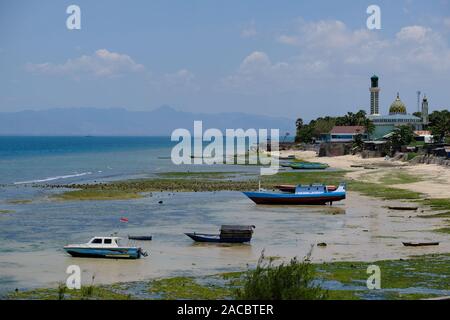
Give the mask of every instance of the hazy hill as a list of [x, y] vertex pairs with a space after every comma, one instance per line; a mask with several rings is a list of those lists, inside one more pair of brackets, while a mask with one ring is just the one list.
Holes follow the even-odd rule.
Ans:
[[241, 128], [245, 129], [252, 128], [258, 129], [263, 128], [267, 129], [276, 128], [280, 129], [280, 134], [287, 132], [293, 134], [295, 127], [295, 120], [281, 117], [274, 117], [237, 113], [199, 114], [178, 111], [168, 106], [164, 106], [151, 111], [130, 111], [118, 108], [109, 109], [89, 108], [62, 108], [37, 111], [4, 112], [0, 114], [0, 135], [170, 135], [175, 128], [184, 128], [193, 131], [193, 120], [203, 120], [203, 130], [210, 128], [217, 128], [223, 130], [227, 128]]

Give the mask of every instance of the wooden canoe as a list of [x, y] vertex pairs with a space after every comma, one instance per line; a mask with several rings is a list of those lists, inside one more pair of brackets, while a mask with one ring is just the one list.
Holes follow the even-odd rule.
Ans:
[[388, 209], [393, 210], [407, 210], [414, 211], [418, 209], [418, 207], [401, 206], [388, 206]]
[[422, 246], [432, 246], [439, 245], [439, 242], [402, 242], [404, 246], [411, 246], [415, 247]]
[[128, 239], [132, 240], [145, 241], [150, 241], [152, 240], [152, 236], [136, 236], [130, 235], [129, 234]]

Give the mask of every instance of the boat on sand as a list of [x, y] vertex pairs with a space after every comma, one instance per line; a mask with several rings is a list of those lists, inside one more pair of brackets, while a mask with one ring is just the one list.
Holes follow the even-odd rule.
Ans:
[[239, 243], [250, 242], [253, 234], [254, 225], [222, 225], [220, 230], [220, 234], [215, 234], [191, 233], [184, 233], [189, 237], [195, 241], [199, 242], [222, 243]]
[[289, 166], [293, 169], [312, 170], [323, 170], [329, 167], [329, 165], [328, 164], [313, 162], [291, 162]]
[[72, 256], [75, 257], [103, 258], [126, 259], [137, 259], [143, 256], [147, 256], [147, 253], [143, 251], [140, 247], [124, 246], [120, 245], [121, 237], [93, 237], [88, 243], [82, 244], [72, 244], [64, 246], [64, 250]]
[[346, 187], [344, 183], [341, 183], [335, 191], [329, 191], [326, 185], [297, 185], [294, 193], [286, 193], [261, 191], [253, 192], [243, 192], [245, 195], [257, 204], [283, 204], [306, 205], [323, 205], [328, 203], [332, 204], [333, 202], [345, 199], [346, 195]]
[[439, 242], [402, 242], [404, 246], [411, 246], [415, 247], [424, 246], [432, 246], [439, 245]]
[[[296, 188], [296, 185], [291, 185], [287, 184], [285, 185], [279, 185], [273, 186], [277, 189], [283, 192], [294, 193]], [[327, 185], [328, 192], [329, 191], [335, 191], [337, 188], [337, 186], [333, 185]]]

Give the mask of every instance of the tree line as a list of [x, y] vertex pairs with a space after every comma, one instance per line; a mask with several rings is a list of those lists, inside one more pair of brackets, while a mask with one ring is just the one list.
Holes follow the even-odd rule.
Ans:
[[[367, 114], [363, 109], [356, 113], [348, 112], [345, 116], [332, 117], [328, 116], [324, 117], [320, 117], [305, 124], [301, 118], [298, 118], [296, 122], [296, 137], [294, 141], [304, 143], [311, 143], [320, 138], [321, 134], [329, 133], [334, 126], [364, 126], [369, 136], [374, 132], [375, 127], [372, 121], [367, 118]], [[445, 142], [450, 143], [450, 111], [445, 109], [438, 111], [433, 111], [429, 116], [429, 124], [424, 129], [429, 130], [434, 137], [434, 142]], [[414, 137], [413, 128], [407, 125], [403, 125], [396, 128], [390, 138], [394, 145], [409, 144]], [[421, 113], [416, 111], [415, 116], [421, 117]]]
[[311, 143], [320, 138], [321, 134], [329, 133], [334, 126], [363, 126], [369, 135], [374, 131], [375, 127], [372, 121], [368, 119], [365, 110], [360, 110], [356, 113], [348, 112], [345, 116], [332, 117], [328, 116], [324, 117], [320, 117], [314, 120], [311, 120], [308, 124], [304, 124], [303, 119], [298, 118], [296, 122], [296, 137], [294, 141], [304, 143]]

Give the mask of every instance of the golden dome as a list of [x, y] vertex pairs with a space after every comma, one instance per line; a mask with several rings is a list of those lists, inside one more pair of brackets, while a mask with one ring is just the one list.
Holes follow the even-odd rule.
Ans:
[[399, 93], [397, 93], [397, 97], [393, 103], [391, 105], [389, 110], [389, 114], [406, 114], [406, 105], [401, 101], [399, 97]]

